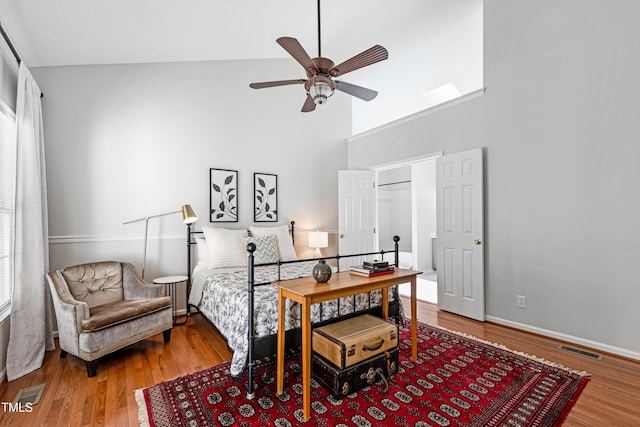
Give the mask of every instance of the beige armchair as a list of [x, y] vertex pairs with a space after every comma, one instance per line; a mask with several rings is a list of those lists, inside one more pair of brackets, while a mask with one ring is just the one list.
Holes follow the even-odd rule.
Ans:
[[171, 298], [164, 295], [164, 286], [151, 284], [144, 281], [131, 264], [111, 261], [85, 264], [68, 267], [48, 273], [47, 278], [51, 291], [57, 319], [61, 358], [65, 358], [69, 352], [85, 361], [89, 378], [96, 374], [98, 358], [158, 333], [163, 332], [165, 344], [169, 342], [173, 324]]

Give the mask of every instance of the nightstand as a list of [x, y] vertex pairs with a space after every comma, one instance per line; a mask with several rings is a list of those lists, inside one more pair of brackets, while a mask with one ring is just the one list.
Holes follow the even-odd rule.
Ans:
[[[189, 277], [182, 275], [177, 275], [175, 276], [167, 276], [154, 279], [153, 283], [157, 284], [161, 284], [165, 285], [165, 291], [167, 296], [171, 296], [172, 301], [173, 319], [173, 325], [183, 325], [187, 323], [188, 319], [188, 310], [186, 310], [185, 316], [185, 320], [181, 322], [176, 322], [177, 316], [177, 301], [176, 284], [184, 282], [186, 288], [186, 283]], [[185, 306], [188, 307], [188, 291], [185, 291]]]

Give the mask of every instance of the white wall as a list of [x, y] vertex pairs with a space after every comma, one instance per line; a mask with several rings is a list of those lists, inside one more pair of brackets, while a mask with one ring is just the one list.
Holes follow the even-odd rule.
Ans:
[[[357, 134], [432, 106], [433, 101], [422, 94], [452, 82], [462, 94], [481, 88], [483, 83], [482, 62], [483, 0], [430, 0], [393, 2], [393, 12], [388, 7], [376, 5], [382, 0], [368, 0], [356, 19], [372, 24], [347, 34], [335, 34], [323, 31], [323, 55], [328, 55], [338, 63], [359, 52], [345, 51], [344, 41], [347, 37], [351, 47], [358, 42], [363, 50], [377, 43], [389, 50], [389, 59], [346, 75], [339, 79], [379, 91], [379, 96], [369, 103], [353, 98], [353, 129]], [[354, 21], [354, 16], [342, 13], [344, 2], [338, 1], [323, 2], [323, 22]]]
[[389, 250], [393, 249], [393, 239], [396, 235], [400, 237], [399, 250], [405, 252], [412, 252], [412, 218], [411, 169], [407, 167], [396, 168], [379, 171], [377, 176], [378, 218], [377, 232], [379, 249]]
[[379, 215], [378, 222], [379, 226], [378, 235], [380, 249], [388, 250], [393, 248], [393, 237], [398, 236], [401, 238], [399, 242], [399, 250], [405, 252], [412, 252], [412, 229], [411, 206], [412, 202], [411, 195], [411, 183], [398, 185], [401, 188], [393, 189], [387, 188], [378, 190], [378, 203]]
[[[346, 98], [337, 97], [311, 114], [300, 113], [305, 96], [302, 86], [255, 90], [248, 87], [251, 81], [274, 80], [298, 71], [299, 65], [290, 60], [272, 60], [37, 68], [32, 71], [45, 95], [43, 99], [48, 189], [51, 269], [83, 262], [113, 259], [141, 264], [144, 223], [123, 225], [124, 221], [180, 209], [181, 204], [190, 203], [199, 217], [195, 229], [209, 224], [209, 167], [239, 170], [239, 222], [214, 224], [226, 228], [243, 228], [253, 225], [253, 172], [278, 174], [279, 225], [295, 219], [297, 230], [337, 230], [337, 170], [346, 168], [346, 138], [351, 132], [350, 104]], [[179, 214], [150, 220], [146, 278], [186, 273], [186, 229]]]
[[413, 217], [413, 229], [414, 257], [413, 264], [414, 268], [423, 271], [428, 271], [432, 270], [432, 235], [436, 230], [436, 188], [435, 159], [422, 162], [411, 165], [413, 200], [413, 210], [415, 214]]
[[[640, 205], [637, 183], [640, 177], [637, 161], [640, 156], [637, 122], [640, 56], [633, 54], [640, 32], [636, 19], [640, 14], [640, 3], [633, 0], [620, 0], [603, 5], [599, 0], [538, 1], [484, 0], [484, 63], [485, 95], [448, 109], [351, 140], [348, 150], [349, 168], [356, 169], [443, 150], [447, 154], [483, 146], [485, 151], [486, 261], [486, 311], [491, 320], [563, 338], [640, 359], [640, 313], [637, 308], [640, 295], [637, 271]], [[516, 295], [527, 296], [527, 309], [516, 308]], [[383, 149], [393, 140], [394, 150]]]

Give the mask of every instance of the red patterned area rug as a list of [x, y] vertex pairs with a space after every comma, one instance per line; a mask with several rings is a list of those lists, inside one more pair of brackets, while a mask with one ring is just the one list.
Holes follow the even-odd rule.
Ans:
[[140, 390], [136, 390], [141, 426], [296, 426], [300, 425], [321, 426], [560, 426], [589, 380], [588, 374], [573, 372], [562, 367], [466, 336], [419, 323], [419, 357], [417, 363], [411, 360], [411, 341], [410, 328], [401, 328], [399, 371], [389, 383], [389, 391], [384, 393], [382, 380], [340, 399], [335, 398], [314, 380], [312, 384], [311, 420], [302, 422], [302, 392], [300, 359], [293, 353], [288, 356], [286, 364], [285, 393], [276, 397], [275, 361], [270, 358], [261, 360], [256, 366], [255, 384], [256, 398], [246, 401], [246, 377], [234, 378], [229, 375], [229, 364], [224, 364]]

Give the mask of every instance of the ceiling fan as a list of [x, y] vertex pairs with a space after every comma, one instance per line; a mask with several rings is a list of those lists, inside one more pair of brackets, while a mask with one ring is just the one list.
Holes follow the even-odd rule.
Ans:
[[329, 97], [337, 90], [366, 101], [371, 101], [378, 95], [377, 91], [334, 79], [347, 73], [384, 60], [388, 59], [388, 51], [380, 45], [376, 45], [337, 65], [330, 59], [322, 57], [321, 52], [320, 21], [320, 0], [318, 0], [318, 58], [310, 58], [297, 39], [290, 37], [281, 37], [276, 40], [305, 70], [308, 79], [299, 79], [252, 83], [248, 86], [258, 89], [296, 84], [303, 84], [307, 94], [306, 99], [301, 110], [303, 112], [311, 112], [319, 105], [326, 103]]

